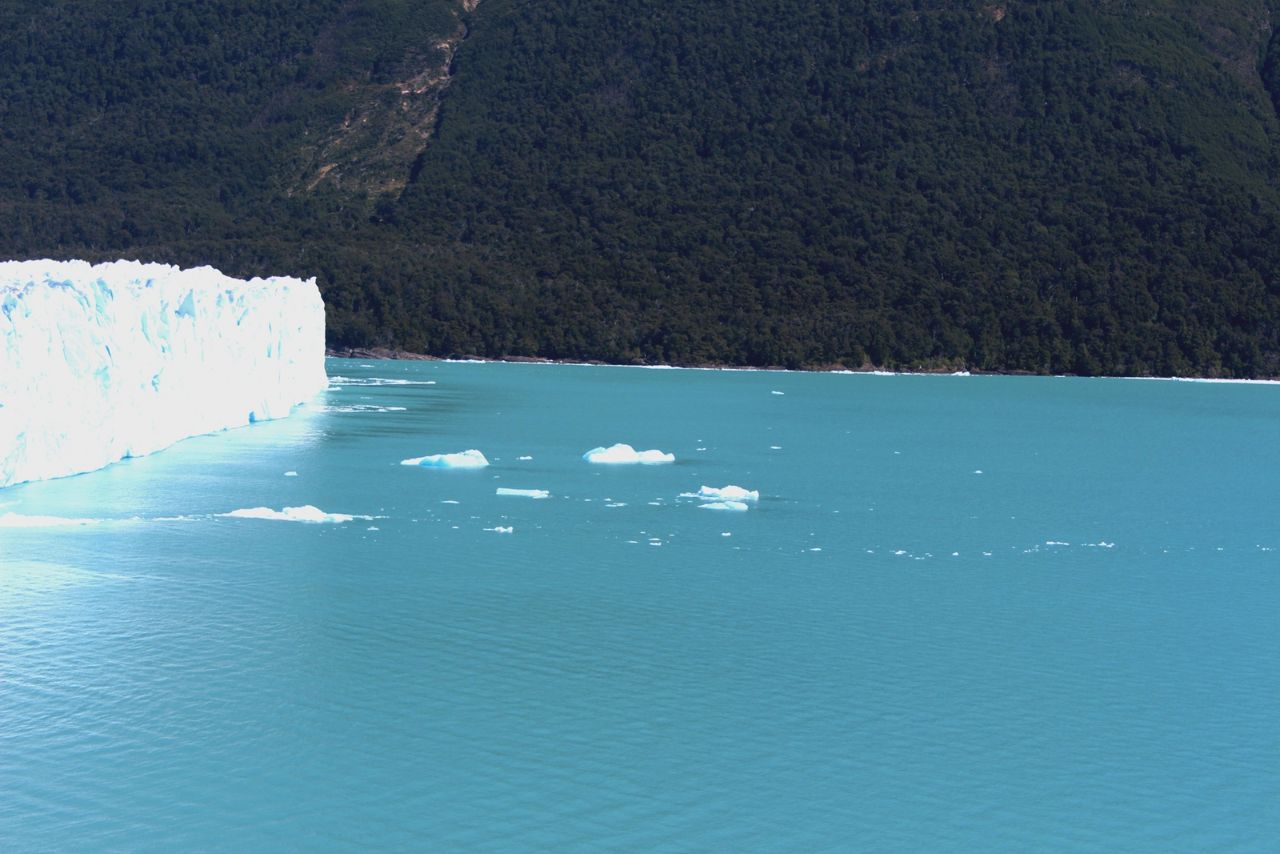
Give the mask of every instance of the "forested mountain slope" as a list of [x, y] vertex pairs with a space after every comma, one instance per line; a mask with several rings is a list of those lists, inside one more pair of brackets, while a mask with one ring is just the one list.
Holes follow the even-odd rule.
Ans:
[[296, 0], [264, 5], [241, 0], [14, 1], [0, 9], [0, 251], [9, 256], [121, 256], [320, 277], [329, 307], [331, 345], [384, 345], [439, 354], [524, 355], [605, 360], [957, 368], [1049, 372], [1258, 376], [1280, 374], [1280, 56], [1275, 2], [1218, 0], [1099, 2], [877, 2], [709, 0], [692, 5], [630, 0]]

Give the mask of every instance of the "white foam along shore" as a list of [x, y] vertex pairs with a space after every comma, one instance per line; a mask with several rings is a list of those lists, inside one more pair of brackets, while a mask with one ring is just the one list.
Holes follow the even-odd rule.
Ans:
[[282, 277], [235, 280], [209, 267], [184, 270], [167, 265], [122, 261], [93, 265], [84, 261], [0, 262], [0, 486], [91, 471], [120, 459], [150, 454], [184, 438], [283, 416], [328, 386], [324, 368], [324, 306], [314, 280]]
[[448, 469], [470, 469], [487, 467], [490, 463], [481, 451], [474, 449], [470, 449], [461, 452], [436, 454], [402, 460], [401, 465]]
[[654, 449], [643, 451], [638, 451], [629, 444], [620, 443], [607, 447], [597, 447], [586, 452], [582, 457], [586, 462], [597, 464], [656, 464], [671, 463], [675, 461], [674, 454]]

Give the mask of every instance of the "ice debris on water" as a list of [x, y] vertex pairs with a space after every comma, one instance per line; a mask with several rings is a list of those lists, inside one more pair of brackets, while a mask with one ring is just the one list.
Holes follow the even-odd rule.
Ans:
[[527, 489], [500, 487], [496, 489], [496, 495], [503, 496], [511, 496], [526, 497], [536, 499], [545, 499], [550, 497], [549, 491], [544, 489]]
[[296, 507], [285, 507], [279, 511], [266, 507], [244, 508], [217, 515], [222, 517], [310, 523], [344, 523], [357, 519], [369, 521], [376, 518], [372, 516], [335, 513], [327, 513], [312, 505], [305, 505]]
[[293, 470], [285, 472], [283, 476], [288, 477], [298, 477], [298, 472]]
[[713, 487], [702, 485], [697, 493], [685, 493], [680, 497], [691, 497], [711, 501], [728, 500], [741, 502], [746, 501], [759, 501], [759, 494], [758, 490], [749, 490], [733, 484], [722, 487]]
[[650, 464], [671, 463], [675, 461], [674, 454], [654, 449], [643, 451], [637, 451], [630, 444], [618, 443], [607, 448], [603, 447], [597, 447], [587, 451], [582, 458], [589, 463], [608, 464]]
[[503, 533], [508, 534], [513, 533], [514, 529], [513, 526], [496, 526], [489, 528], [485, 528], [482, 530], [498, 533]]
[[490, 463], [481, 451], [474, 449], [470, 449], [456, 453], [437, 454], [402, 460], [401, 465], [449, 469], [466, 469], [487, 467]]

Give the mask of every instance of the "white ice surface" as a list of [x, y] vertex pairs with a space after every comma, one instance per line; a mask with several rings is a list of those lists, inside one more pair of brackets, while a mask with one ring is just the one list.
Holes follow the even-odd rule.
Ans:
[[327, 513], [312, 505], [306, 505], [298, 507], [285, 507], [279, 511], [266, 507], [239, 509], [223, 514], [217, 514], [223, 517], [310, 523], [345, 523], [356, 519], [373, 520], [373, 516], [336, 513]]
[[680, 497], [692, 497], [708, 501], [719, 501], [724, 500], [742, 502], [759, 500], [759, 492], [755, 490], [748, 490], [742, 487], [734, 485], [729, 485], [722, 487], [710, 487], [703, 484], [697, 493], [686, 493]]
[[542, 489], [527, 489], [498, 487], [496, 490], [496, 495], [503, 496], [511, 496], [526, 497], [536, 499], [545, 499], [550, 497], [549, 491]]
[[455, 453], [436, 454], [422, 457], [406, 459], [401, 461], [402, 465], [418, 466], [432, 468], [460, 469], [485, 467], [490, 464], [483, 453], [475, 449], [471, 449]]
[[329, 385], [324, 370], [324, 306], [314, 281], [282, 277], [244, 281], [230, 278], [209, 267], [181, 270], [173, 266], [123, 261], [92, 265], [84, 261], [0, 262], [0, 486], [93, 471], [119, 459], [149, 454], [184, 438], [283, 416]]
[[718, 502], [713, 502], [700, 505], [701, 509], [740, 512], [747, 511], [749, 506], [745, 503], [740, 501], [720, 501]]
[[607, 447], [597, 447], [585, 453], [582, 458], [590, 463], [609, 464], [649, 464], [670, 463], [675, 461], [674, 454], [666, 453], [655, 449], [637, 452], [631, 445], [620, 443]]

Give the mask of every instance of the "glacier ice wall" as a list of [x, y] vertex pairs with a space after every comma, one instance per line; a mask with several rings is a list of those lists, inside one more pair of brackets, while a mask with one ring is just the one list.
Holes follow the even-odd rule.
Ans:
[[0, 262], [0, 486], [91, 471], [123, 458], [151, 453], [186, 437], [279, 417], [328, 386], [324, 366], [324, 307], [315, 282], [283, 277], [237, 281], [209, 267], [182, 270], [174, 266], [123, 261], [102, 264], [46, 261]]

